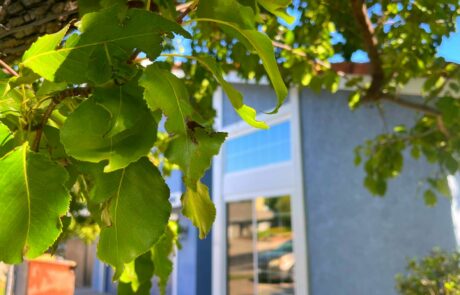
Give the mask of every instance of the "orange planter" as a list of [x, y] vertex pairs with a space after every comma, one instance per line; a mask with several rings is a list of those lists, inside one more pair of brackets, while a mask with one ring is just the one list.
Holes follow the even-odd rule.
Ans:
[[72, 261], [59, 261], [37, 260], [28, 261], [27, 282], [27, 295], [73, 295], [75, 287], [75, 274], [74, 270], [76, 263]]

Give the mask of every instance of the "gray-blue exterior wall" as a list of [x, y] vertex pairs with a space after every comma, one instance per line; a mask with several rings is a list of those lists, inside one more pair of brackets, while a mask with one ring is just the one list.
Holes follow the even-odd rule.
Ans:
[[403, 123], [413, 124], [416, 113], [393, 105], [385, 105], [382, 119], [376, 108], [365, 106], [353, 112], [347, 109], [347, 93], [342, 91], [335, 94], [324, 92], [318, 94], [304, 88], [301, 92], [300, 103], [304, 182], [306, 202], [310, 292], [314, 295], [345, 294], [365, 295], [366, 294], [381, 295], [395, 294], [394, 275], [404, 271], [407, 257], [426, 256], [433, 247], [438, 246], [448, 250], [454, 249], [455, 245], [450, 212], [450, 201], [442, 198], [435, 208], [427, 208], [417, 190], [418, 181], [429, 175], [436, 169], [422, 161], [415, 161], [406, 156], [402, 175], [389, 183], [388, 191], [384, 198], [371, 197], [363, 186], [364, 173], [362, 167], [354, 166], [353, 148], [357, 145], [395, 125]]

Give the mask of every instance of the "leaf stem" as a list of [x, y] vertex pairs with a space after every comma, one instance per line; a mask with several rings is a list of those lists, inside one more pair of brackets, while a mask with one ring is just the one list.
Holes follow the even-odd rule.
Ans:
[[41, 120], [40, 125], [36, 131], [36, 134], [33, 142], [31, 148], [33, 151], [38, 152], [43, 131], [43, 129], [48, 121], [48, 120], [56, 107], [60, 103], [67, 97], [83, 96], [87, 96], [91, 93], [91, 88], [85, 87], [79, 87], [75, 88], [70, 88], [59, 92], [53, 96], [51, 101], [44, 113]]
[[10, 74], [16, 77], [20, 76], [19, 75], [18, 73], [5, 62], [1, 59], [0, 60], [0, 64], [5, 71]]

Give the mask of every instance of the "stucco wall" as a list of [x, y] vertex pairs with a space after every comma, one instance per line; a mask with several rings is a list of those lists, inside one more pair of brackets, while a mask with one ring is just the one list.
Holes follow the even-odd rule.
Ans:
[[[333, 95], [326, 93], [317, 94], [306, 89], [301, 92], [300, 106], [301, 110], [303, 163], [307, 212], [307, 229], [309, 253], [310, 285], [312, 295], [348, 294], [359, 295], [381, 295], [395, 294], [394, 285], [394, 275], [404, 270], [406, 257], [421, 256], [426, 255], [435, 245], [450, 250], [454, 248], [454, 238], [450, 213], [450, 202], [442, 198], [436, 208], [426, 208], [420, 195], [417, 196], [417, 181], [430, 173], [434, 168], [422, 162], [415, 162], [406, 157], [402, 176], [389, 183], [388, 192], [385, 198], [374, 198], [362, 186], [364, 173], [362, 167], [355, 167], [353, 163], [353, 148], [358, 144], [384, 131], [384, 125], [376, 108], [365, 107], [353, 112], [347, 110], [347, 93], [340, 92]], [[389, 127], [395, 124], [413, 121], [415, 114], [389, 104], [385, 109], [385, 119]]]

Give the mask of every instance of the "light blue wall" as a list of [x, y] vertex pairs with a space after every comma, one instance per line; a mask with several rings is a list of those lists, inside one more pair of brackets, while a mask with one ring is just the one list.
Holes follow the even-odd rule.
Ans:
[[[402, 176], [389, 183], [388, 192], [384, 199], [372, 197], [363, 187], [363, 169], [353, 165], [353, 147], [385, 131], [383, 122], [377, 109], [364, 106], [353, 113], [347, 109], [347, 93], [341, 92], [333, 95], [326, 93], [317, 94], [308, 90], [302, 90], [301, 95], [302, 149], [303, 153], [304, 185], [306, 195], [310, 280], [312, 295], [348, 294], [359, 295], [383, 295], [394, 294], [394, 275], [405, 270], [406, 257], [425, 256], [435, 245], [451, 251], [454, 247], [454, 238], [450, 215], [450, 201], [442, 199], [435, 208], [428, 208], [423, 203], [423, 199], [416, 193], [417, 182], [435, 169], [420, 161], [416, 162], [405, 156], [404, 171]], [[415, 113], [390, 105], [385, 107], [385, 119], [390, 128], [394, 124], [406, 122], [414, 122]]]
[[166, 179], [166, 182], [171, 192], [171, 193], [180, 192], [182, 191], [182, 175], [180, 171], [181, 170], [174, 170], [171, 172], [171, 176]]

